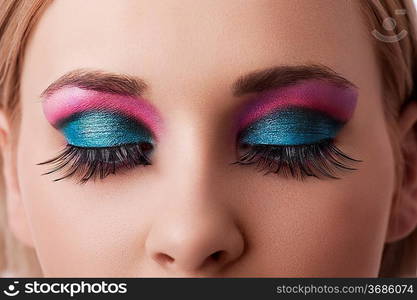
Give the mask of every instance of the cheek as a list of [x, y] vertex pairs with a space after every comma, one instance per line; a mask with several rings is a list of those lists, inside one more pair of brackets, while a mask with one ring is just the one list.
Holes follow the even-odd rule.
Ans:
[[28, 172], [19, 178], [24, 186], [22, 195], [31, 227], [37, 251], [45, 276], [126, 276], [132, 272], [139, 262], [138, 258], [143, 257], [143, 248], [147, 227], [147, 220], [135, 196], [125, 192], [122, 197], [118, 197], [114, 192], [109, 193], [94, 187], [83, 190], [79, 188], [71, 188], [68, 183], [44, 183], [40, 180], [34, 180], [37, 173]]
[[[21, 181], [24, 186], [22, 194], [30, 222], [35, 244], [44, 273], [48, 276], [122, 276], [128, 274], [131, 268], [137, 263], [136, 259], [141, 252], [146, 226], [138, 220], [143, 220], [141, 213], [133, 214], [131, 205], [130, 211], [126, 210], [127, 201], [112, 194], [103, 194], [99, 192], [87, 191], [82, 191], [57, 183], [49, 183], [49, 185], [39, 186], [43, 182], [32, 179], [38, 174], [28, 172], [27, 176], [21, 175]], [[121, 260], [120, 253], [123, 253], [125, 257]], [[129, 195], [124, 195], [125, 199]]]

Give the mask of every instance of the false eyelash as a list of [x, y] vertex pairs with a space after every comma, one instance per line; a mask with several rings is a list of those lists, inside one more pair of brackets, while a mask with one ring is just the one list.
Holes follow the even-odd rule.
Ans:
[[260, 171], [266, 170], [265, 175], [272, 173], [281, 174], [286, 177], [291, 176], [297, 179], [301, 180], [308, 176], [312, 176], [318, 178], [326, 177], [334, 179], [341, 179], [335, 175], [336, 171], [349, 171], [357, 169], [349, 166], [350, 163], [362, 162], [345, 154], [335, 146], [333, 139], [327, 139], [315, 144], [286, 146], [278, 145], [243, 145], [250, 149], [241, 156], [234, 164], [247, 165], [255, 164]]
[[114, 174], [121, 169], [131, 169], [139, 165], [150, 165], [151, 163], [147, 153], [154, 147], [148, 143], [140, 144], [128, 144], [112, 147], [94, 148], [80, 147], [69, 144], [55, 157], [49, 160], [37, 164], [44, 165], [48, 164], [52, 165], [52, 169], [42, 174], [45, 175], [60, 171], [64, 171], [63, 176], [53, 180], [57, 181], [74, 176], [79, 177], [79, 183], [85, 183], [89, 180], [98, 178], [103, 179], [109, 175]]

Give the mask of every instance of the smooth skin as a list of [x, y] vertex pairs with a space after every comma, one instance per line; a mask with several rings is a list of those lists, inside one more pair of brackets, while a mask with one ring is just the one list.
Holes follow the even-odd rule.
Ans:
[[[417, 226], [416, 169], [407, 169], [407, 180], [396, 190], [394, 156], [383, 111], [380, 71], [371, 42], [372, 37], [356, 2], [325, 0], [182, 1], [106, 1], [56, 0], [45, 12], [32, 34], [26, 51], [20, 87], [21, 119], [17, 145], [13, 141], [11, 128], [3, 112], [1, 120], [1, 143], [4, 153], [9, 223], [16, 237], [25, 244], [35, 248], [45, 276], [131, 276], [135, 277], [222, 276], [377, 276], [384, 243], [403, 238]], [[232, 120], [244, 99], [232, 96], [230, 86], [240, 75], [278, 65], [299, 65], [308, 63], [323, 64], [333, 69], [358, 86], [359, 96], [355, 114], [338, 136], [338, 148], [362, 161], [354, 172], [341, 173], [341, 180], [307, 178], [304, 182], [271, 174], [264, 176], [255, 168], [229, 164], [237, 159]], [[98, 181], [79, 186], [74, 179], [52, 182], [53, 176], [40, 176], [47, 168], [36, 164], [56, 156], [65, 143], [65, 138], [48, 123], [42, 111], [40, 95], [53, 81], [67, 72], [81, 68], [128, 74], [143, 78], [151, 85], [146, 97], [158, 109], [164, 121], [164, 128], [153, 158], [153, 165], [136, 169]], [[401, 118], [399, 139], [410, 159], [415, 159], [416, 139], [412, 129], [417, 118], [416, 105], [409, 105]], [[391, 207], [396, 191], [401, 195], [401, 209], [393, 214]], [[400, 226], [393, 228], [394, 220], [400, 220]]]

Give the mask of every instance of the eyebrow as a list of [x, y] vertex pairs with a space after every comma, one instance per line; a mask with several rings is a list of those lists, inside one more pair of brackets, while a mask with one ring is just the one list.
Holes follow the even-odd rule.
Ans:
[[[339, 74], [329, 67], [319, 64], [306, 64], [308, 65], [282, 66], [276, 66], [261, 70], [254, 71], [238, 78], [232, 86], [232, 95], [239, 97], [246, 94], [260, 92], [271, 89], [294, 85], [304, 80], [315, 79], [319, 79], [328, 81], [338, 86], [356, 88], [354, 84]], [[41, 97], [48, 96], [60, 89], [67, 86], [75, 86], [84, 89], [128, 96], [140, 96], [148, 90], [148, 85], [144, 79], [131, 75], [94, 70], [77, 69], [69, 72], [60, 77], [51, 84], [41, 93]]]
[[148, 89], [148, 85], [144, 80], [134, 76], [129, 75], [93, 70], [77, 69], [79, 70], [70, 71], [59, 78], [51, 84], [41, 93], [41, 97], [48, 96], [60, 89], [67, 86], [75, 86], [84, 89], [91, 90], [113, 94], [116, 94], [128, 96], [140, 96]]
[[238, 78], [232, 86], [232, 91], [233, 95], [238, 97], [250, 93], [262, 92], [266, 90], [294, 85], [304, 80], [315, 79], [324, 80], [334, 84], [334, 85], [345, 88], [357, 88], [354, 84], [339, 74], [329, 67], [319, 64], [307, 64], [309, 65], [283, 66], [277, 66], [270, 68], [249, 73]]

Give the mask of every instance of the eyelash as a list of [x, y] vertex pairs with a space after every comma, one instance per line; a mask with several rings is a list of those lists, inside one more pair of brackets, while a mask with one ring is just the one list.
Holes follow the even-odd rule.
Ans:
[[308, 176], [312, 176], [318, 178], [324, 178], [341, 179], [335, 175], [336, 171], [346, 171], [357, 170], [349, 165], [361, 161], [350, 157], [341, 151], [334, 143], [334, 139], [326, 139], [314, 144], [286, 146], [280, 145], [239, 145], [239, 150], [244, 152], [234, 164], [243, 165], [255, 165], [261, 171], [266, 171], [265, 175], [270, 173], [281, 174], [285, 177], [292, 177], [301, 180]]
[[148, 153], [153, 149], [153, 145], [149, 143], [144, 143], [140, 144], [129, 144], [112, 147], [92, 148], [80, 147], [68, 144], [57, 156], [49, 160], [40, 163], [37, 165], [43, 165], [47, 164], [52, 165], [52, 169], [41, 175], [54, 173], [59, 171], [63, 171], [63, 175], [53, 181], [57, 181], [74, 176], [79, 178], [79, 183], [85, 183], [91, 179], [95, 180], [98, 178], [103, 179], [111, 174], [115, 174], [118, 170], [135, 168], [140, 165], [151, 165]]
[[[341, 179], [335, 175], [336, 171], [346, 171], [357, 170], [349, 165], [361, 161], [350, 157], [336, 147], [332, 138], [314, 144], [286, 146], [280, 145], [239, 145], [239, 150], [245, 152], [232, 164], [245, 165], [256, 165], [259, 171], [266, 171], [265, 175], [270, 173], [281, 174], [285, 177], [291, 177], [301, 180], [307, 177]], [[75, 177], [79, 178], [79, 183], [85, 183], [91, 179], [104, 178], [122, 169], [131, 169], [141, 165], [151, 165], [148, 153], [153, 149], [153, 145], [148, 143], [129, 144], [112, 147], [100, 148], [91, 148], [79, 147], [68, 144], [56, 157], [38, 164], [39, 165], [52, 165], [52, 169], [41, 175], [45, 175], [64, 170], [62, 176], [53, 181], [59, 181], [66, 178]]]

